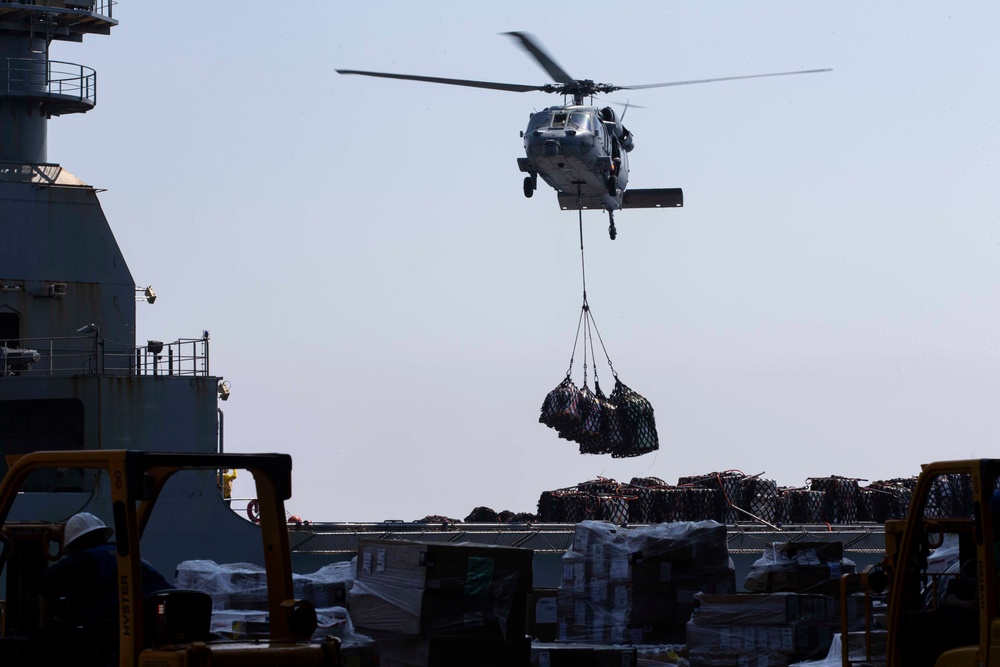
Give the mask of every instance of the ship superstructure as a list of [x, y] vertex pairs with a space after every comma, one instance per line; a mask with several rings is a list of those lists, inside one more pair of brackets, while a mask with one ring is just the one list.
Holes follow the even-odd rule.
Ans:
[[[88, 66], [49, 59], [49, 47], [54, 41], [80, 42], [89, 35], [108, 35], [117, 24], [112, 0], [36, 0], [21, 2], [0, 1], [0, 324], [0, 474], [7, 469], [2, 457], [38, 450], [132, 449], [205, 452], [219, 451], [222, 437], [219, 396], [222, 379], [209, 371], [209, 333], [168, 341], [136, 341], [136, 303], [155, 301], [153, 290], [137, 286], [98, 200], [98, 191], [49, 158], [47, 127], [51, 118], [93, 110], [97, 100], [97, 73]], [[172, 491], [179, 507], [174, 519], [147, 527], [150, 551], [168, 573], [179, 560], [210, 556], [239, 558], [240, 535], [252, 537], [256, 527], [233, 513], [223, 501], [214, 475], [206, 474]], [[68, 470], [33, 481], [33, 498], [15, 508], [29, 519], [60, 520], [86, 507], [107, 482]], [[210, 554], [196, 545], [213, 544]]]

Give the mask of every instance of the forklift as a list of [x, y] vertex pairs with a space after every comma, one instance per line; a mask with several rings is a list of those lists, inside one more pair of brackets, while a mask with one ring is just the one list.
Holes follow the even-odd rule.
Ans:
[[[117, 570], [118, 638], [110, 653], [112, 664], [120, 667], [279, 666], [333, 667], [341, 665], [339, 642], [335, 637], [312, 639], [317, 627], [316, 610], [310, 601], [295, 599], [284, 503], [291, 495], [291, 457], [281, 454], [225, 454], [165, 453], [119, 450], [39, 452], [7, 457], [8, 470], [0, 485], [0, 574], [5, 582], [0, 629], [0, 665], [16, 667], [41, 664], [33, 652], [39, 633], [38, 583], [49, 565], [63, 556], [63, 522], [8, 519], [16, 504], [32, 503], [32, 479], [69, 470], [96, 480], [97, 494], [107, 501], [116, 540]], [[266, 638], [231, 638], [211, 631], [212, 597], [203, 591], [181, 590], [142, 591], [140, 541], [163, 489], [178, 472], [216, 475], [225, 468], [250, 472], [255, 480], [259, 511], [259, 525], [266, 580], [269, 625]], [[92, 637], [80, 636], [79, 646], [73, 644], [74, 665], [109, 664]]]
[[997, 561], [1000, 549], [1000, 458], [936, 462], [922, 466], [905, 518], [885, 521], [886, 554], [883, 562], [857, 575], [845, 575], [841, 582], [842, 600], [859, 587], [870, 600], [884, 595], [885, 607], [869, 615], [863, 633], [850, 633], [843, 625], [842, 666], [881, 665], [888, 667], [1000, 667], [1000, 627]]

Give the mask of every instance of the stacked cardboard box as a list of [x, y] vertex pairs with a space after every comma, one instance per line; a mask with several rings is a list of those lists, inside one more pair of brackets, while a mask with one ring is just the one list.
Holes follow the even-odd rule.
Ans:
[[[841, 631], [840, 601], [830, 595], [781, 593], [771, 594], [708, 595], [699, 593], [696, 597], [697, 607], [687, 627], [686, 639], [691, 667], [753, 667], [757, 666], [780, 667], [802, 660], [822, 658], [827, 655], [834, 635]], [[853, 596], [848, 599], [848, 622], [850, 627], [857, 628], [864, 618], [864, 597]]]
[[536, 643], [531, 646], [531, 667], [636, 667], [638, 663], [637, 648], [626, 646], [597, 646], [582, 644], [554, 644]]
[[533, 551], [525, 549], [466, 544], [443, 544], [385, 540], [362, 540], [359, 545], [357, 578], [351, 591], [351, 615], [358, 630], [377, 639], [382, 666], [446, 664], [452, 659], [479, 665], [496, 665], [528, 662], [529, 644], [526, 638], [528, 597], [531, 590]]
[[558, 640], [594, 643], [627, 643], [638, 644], [683, 643], [686, 625], [694, 608], [696, 592], [720, 594], [735, 593], [735, 572], [728, 554], [725, 526], [712, 521], [701, 521], [623, 528], [605, 522], [583, 522], [577, 525], [572, 548], [563, 556], [563, 576], [558, 599]]
[[773, 544], [751, 567], [744, 584], [745, 589], [752, 592], [774, 593], [779, 592], [797, 592], [820, 593], [835, 595], [839, 593], [840, 576], [857, 571], [855, 563], [843, 557], [843, 545], [839, 542], [790, 542]]

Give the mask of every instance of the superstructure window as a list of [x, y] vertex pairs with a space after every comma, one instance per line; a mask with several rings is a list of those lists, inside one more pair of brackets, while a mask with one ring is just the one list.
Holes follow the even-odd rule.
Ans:
[[0, 346], [5, 346], [9, 348], [18, 348], [20, 345], [20, 314], [8, 311], [0, 311]]

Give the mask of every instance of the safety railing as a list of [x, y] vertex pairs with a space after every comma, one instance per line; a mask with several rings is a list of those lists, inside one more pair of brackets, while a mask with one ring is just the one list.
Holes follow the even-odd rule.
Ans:
[[34, 96], [50, 96], [75, 100], [92, 106], [96, 104], [96, 71], [90, 67], [62, 61], [40, 60], [25, 58], [0, 58], [0, 94]]
[[195, 339], [179, 339], [171, 343], [160, 343], [150, 340], [146, 346], [135, 348], [135, 367], [137, 375], [204, 376], [209, 375], [209, 341], [207, 336]]
[[31, 163], [0, 161], [0, 181], [15, 182], [33, 182], [43, 184], [54, 184], [62, 171], [61, 165], [48, 163]]
[[64, 9], [88, 11], [109, 18], [113, 17], [113, 7], [118, 4], [117, 0], [0, 0], [0, 5], [15, 5], [47, 9], [63, 10]]
[[181, 339], [168, 343], [150, 341], [144, 346], [132, 346], [105, 339], [97, 332], [79, 336], [37, 339], [0, 340], [0, 377], [72, 376], [77, 375], [148, 376], [209, 376], [209, 337]]

